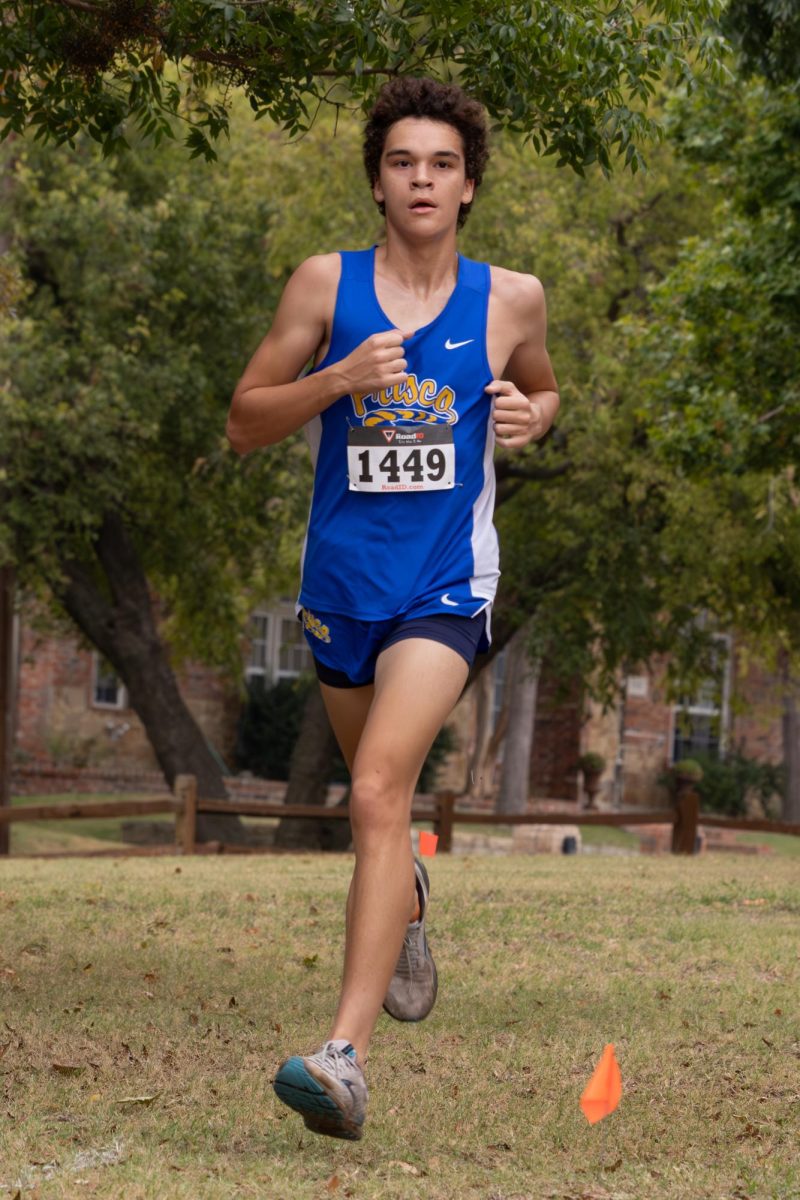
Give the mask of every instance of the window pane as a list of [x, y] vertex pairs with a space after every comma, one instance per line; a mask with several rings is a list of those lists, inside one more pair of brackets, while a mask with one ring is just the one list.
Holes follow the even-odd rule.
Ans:
[[278, 675], [282, 677], [295, 677], [313, 668], [312, 656], [301, 629], [299, 621], [285, 618], [281, 620], [281, 641], [279, 653]]
[[112, 667], [97, 654], [95, 660], [93, 703], [99, 705], [121, 707], [124, 701], [122, 684], [118, 676]]
[[673, 749], [673, 761], [689, 758], [699, 753], [718, 759], [720, 748], [720, 721], [719, 714], [709, 715], [694, 713], [690, 714], [678, 711], [676, 715]]
[[251, 619], [250, 644], [247, 663], [247, 674], [266, 674], [268, 665], [269, 616], [262, 614], [256, 614]]

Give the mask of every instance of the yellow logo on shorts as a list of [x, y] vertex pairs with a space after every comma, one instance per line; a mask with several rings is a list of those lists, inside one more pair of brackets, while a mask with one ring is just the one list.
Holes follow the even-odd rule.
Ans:
[[330, 631], [328, 626], [324, 624], [308, 610], [302, 609], [302, 617], [304, 628], [321, 641], [327, 643], [331, 643]]

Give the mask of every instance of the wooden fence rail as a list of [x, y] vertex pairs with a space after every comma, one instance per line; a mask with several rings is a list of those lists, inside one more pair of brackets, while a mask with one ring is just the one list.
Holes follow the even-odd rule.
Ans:
[[[309, 805], [292, 805], [254, 800], [246, 801], [198, 800], [195, 776], [181, 775], [176, 778], [173, 795], [134, 800], [25, 805], [0, 808], [0, 831], [17, 821], [66, 820], [85, 818], [111, 818], [170, 813], [175, 815], [175, 847], [135, 848], [93, 852], [100, 854], [141, 853], [213, 853], [241, 849], [217, 843], [196, 843], [197, 813], [209, 813], [260, 817], [347, 820], [350, 812], [346, 806], [324, 807]], [[601, 811], [532, 811], [505, 814], [456, 808], [457, 795], [451, 791], [438, 794], [432, 805], [412, 807], [412, 821], [430, 821], [439, 837], [438, 848], [445, 853], [451, 851], [454, 825], [459, 824], [484, 825], [602, 825], [615, 827], [651, 824], [672, 825], [672, 853], [695, 853], [698, 825], [737, 830], [753, 830], [800, 835], [800, 825], [754, 818], [732, 818], [700, 813], [698, 797], [690, 787], [680, 789], [674, 807], [653, 810]], [[0, 837], [0, 855], [4, 843]]]

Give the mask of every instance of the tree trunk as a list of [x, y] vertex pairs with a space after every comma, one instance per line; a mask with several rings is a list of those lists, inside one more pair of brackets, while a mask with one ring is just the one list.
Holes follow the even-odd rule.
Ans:
[[467, 767], [467, 774], [462, 793], [474, 799], [481, 798], [487, 794], [487, 782], [485, 775], [487, 752], [492, 734], [492, 725], [494, 686], [494, 666], [489, 662], [472, 683], [470, 690], [475, 702], [476, 726], [474, 743]]
[[[335, 752], [337, 747], [336, 740], [327, 715], [319, 686], [315, 684], [309, 691], [297, 740], [293, 749], [290, 763], [289, 782], [284, 802], [290, 804], [325, 805]], [[322, 850], [346, 850], [351, 840], [350, 822], [340, 819], [331, 821], [302, 818], [282, 818], [276, 832], [275, 844], [284, 848]], [[340, 804], [347, 804], [347, 795]]]
[[786, 773], [786, 790], [783, 802], [782, 819], [787, 822], [800, 823], [800, 684], [791, 671], [788, 655], [782, 655], [783, 700], [782, 728], [784, 761]]
[[[88, 565], [71, 560], [62, 564], [68, 581], [55, 583], [54, 592], [81, 631], [109, 661], [125, 684], [131, 705], [142, 723], [170, 788], [179, 773], [195, 774], [200, 799], [227, 799], [222, 773], [197, 723], [182, 698], [164, 644], [159, 637], [146, 578], [133, 543], [119, 515], [112, 512], [105, 517], [94, 548], [108, 588], [99, 587]], [[243, 841], [246, 829], [236, 816], [199, 814], [197, 825], [198, 840]]]
[[508, 728], [505, 739], [500, 790], [496, 810], [498, 814], [524, 812], [527, 806], [529, 793], [530, 767], [539, 673], [539, 663], [531, 660], [526, 646], [531, 631], [529, 620], [514, 635], [508, 647], [508, 673], [506, 681], [508, 700]]

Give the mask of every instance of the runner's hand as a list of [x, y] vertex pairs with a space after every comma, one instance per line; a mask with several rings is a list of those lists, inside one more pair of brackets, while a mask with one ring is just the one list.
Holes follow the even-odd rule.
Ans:
[[403, 341], [413, 335], [394, 329], [371, 335], [336, 365], [335, 369], [342, 377], [344, 385], [342, 394], [375, 392], [401, 383], [406, 380], [407, 363], [403, 350]]
[[540, 404], [523, 393], [510, 381], [494, 380], [484, 389], [494, 396], [493, 410], [492, 414], [495, 436], [500, 447], [506, 449], [520, 448], [542, 436], [546, 430], [542, 410]]

